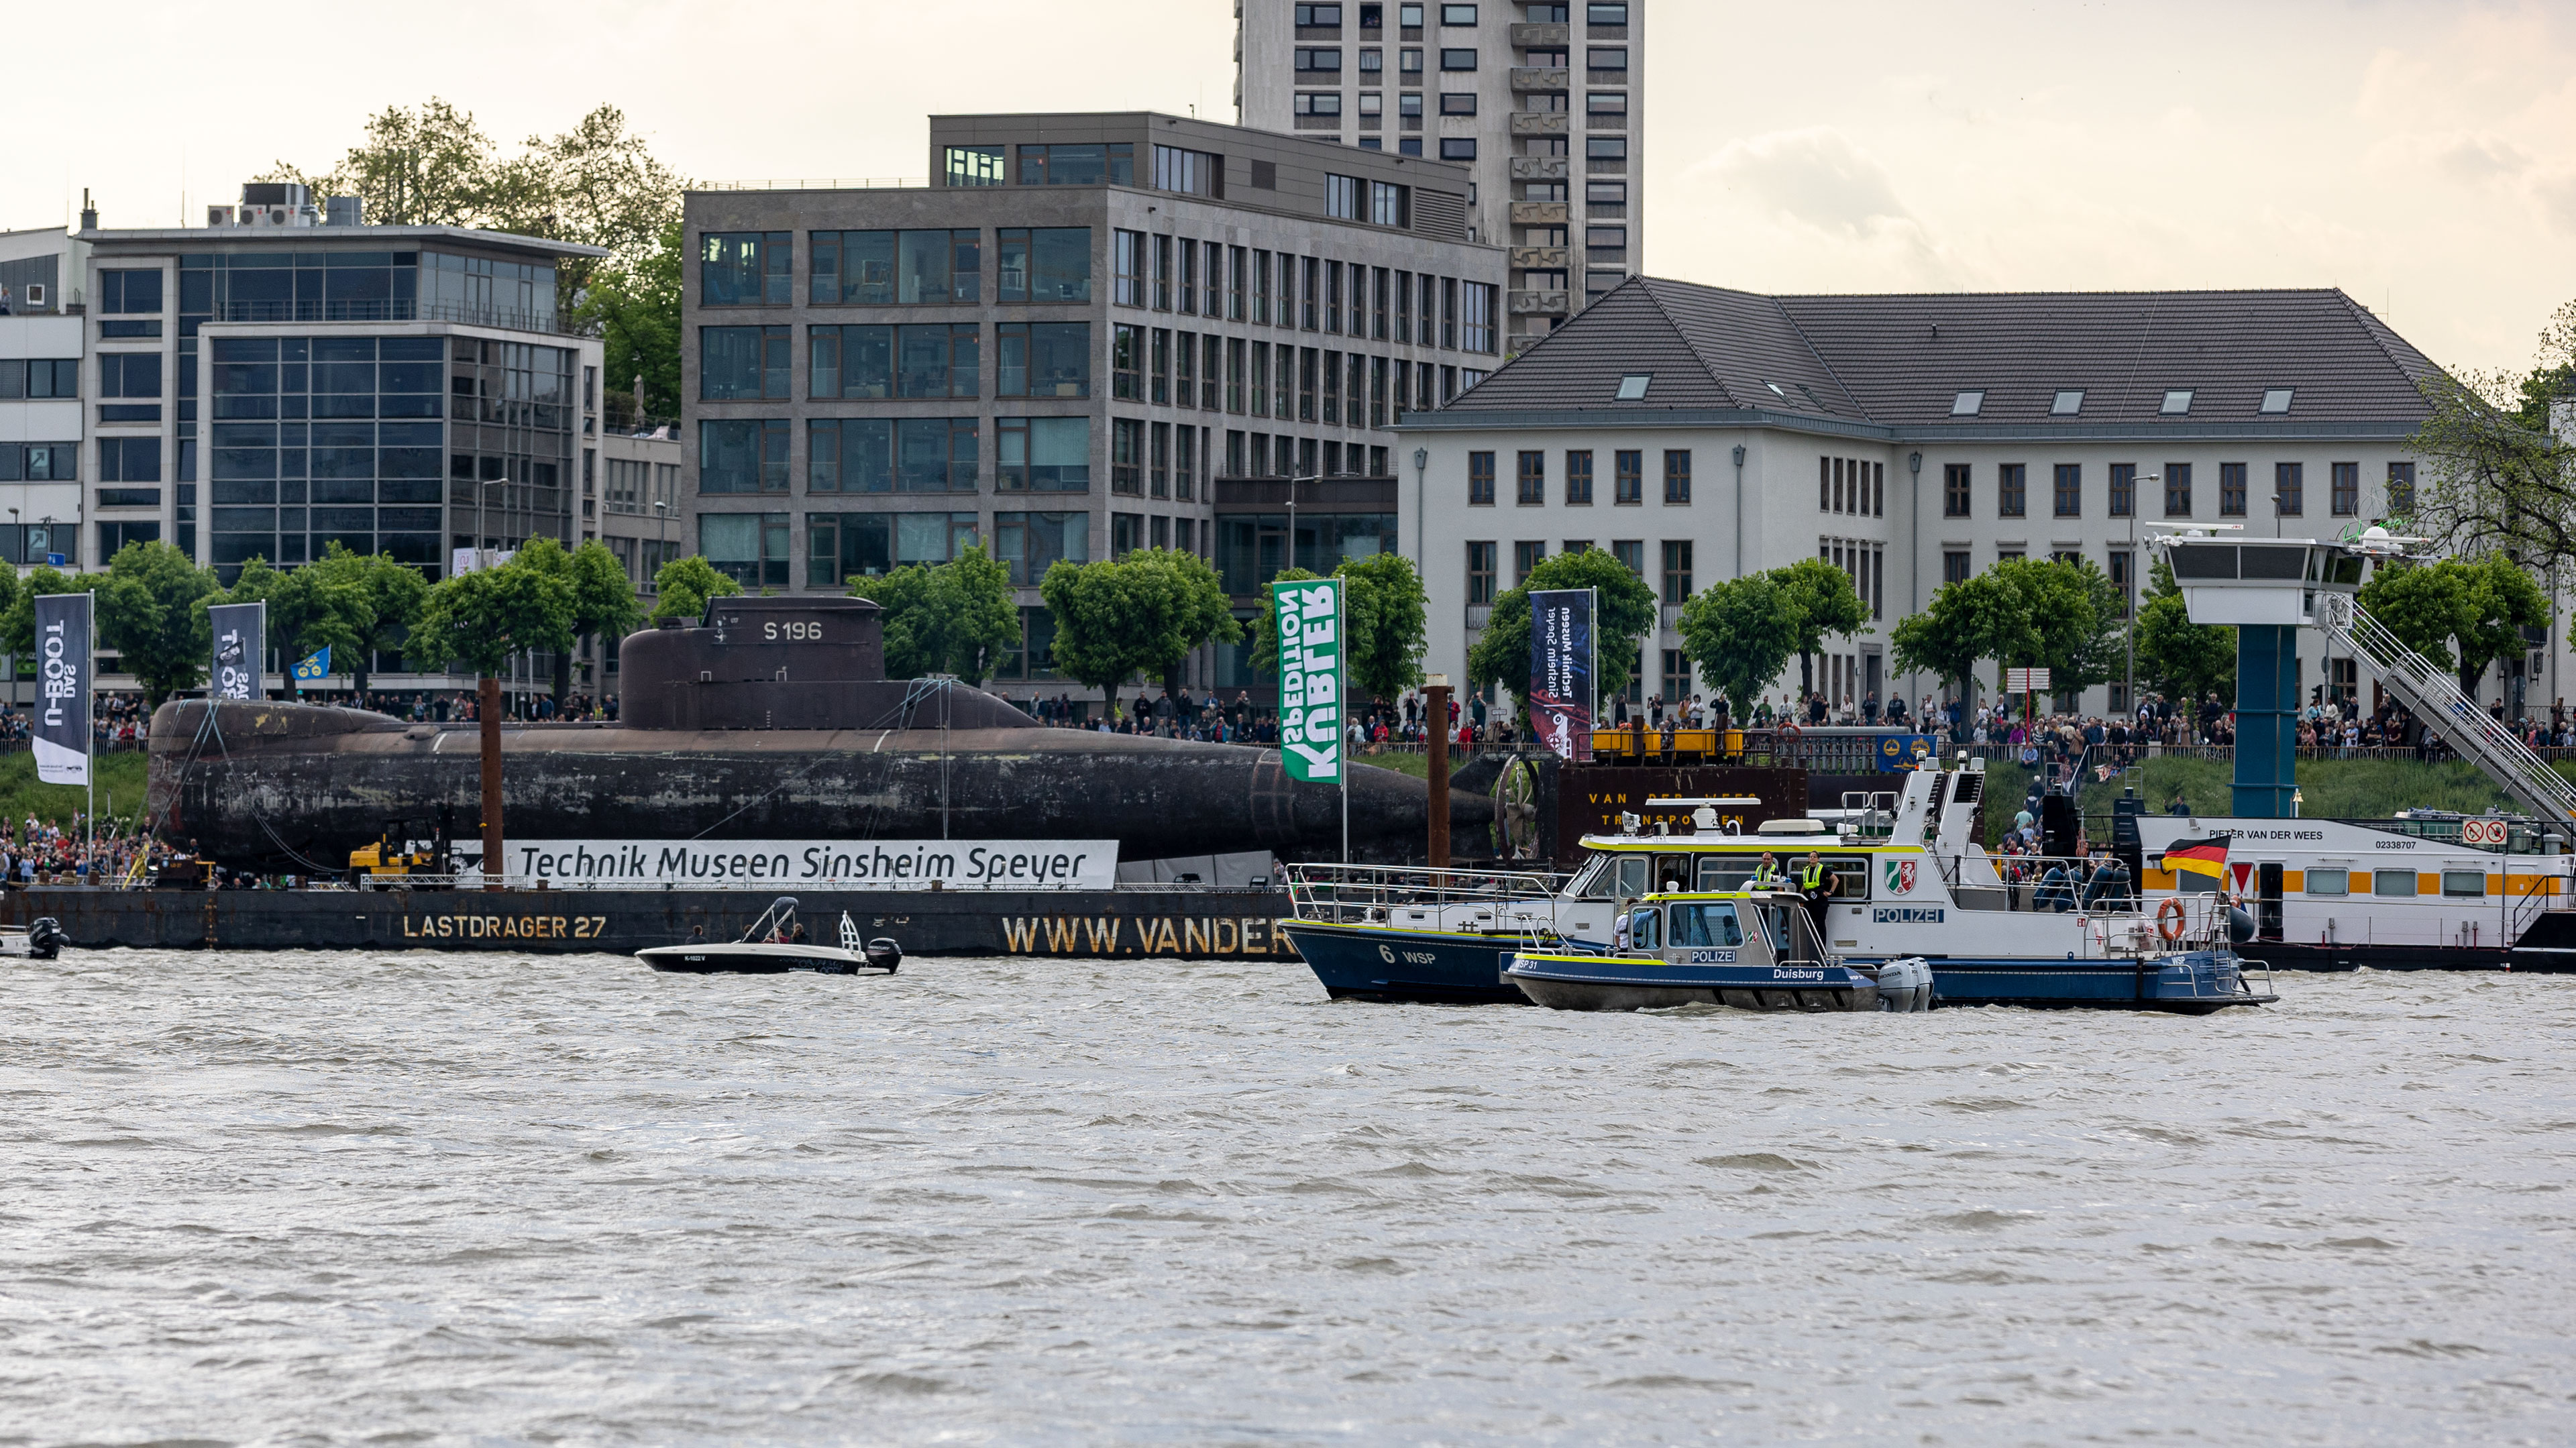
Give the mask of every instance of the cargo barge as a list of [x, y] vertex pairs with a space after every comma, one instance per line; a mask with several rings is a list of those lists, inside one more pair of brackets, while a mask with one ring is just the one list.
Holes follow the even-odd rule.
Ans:
[[[738, 938], [771, 903], [772, 893], [740, 890], [255, 890], [119, 889], [41, 886], [0, 892], [0, 926], [24, 926], [41, 917], [58, 921], [73, 949], [414, 950], [632, 954], [637, 949], [686, 941], [697, 930], [712, 940]], [[844, 910], [867, 935], [893, 937], [908, 957], [931, 956], [1299, 960], [1294, 947], [1275, 927], [1291, 910], [1286, 892], [1202, 886], [1047, 892], [798, 890], [803, 910], [815, 919], [836, 919]]]

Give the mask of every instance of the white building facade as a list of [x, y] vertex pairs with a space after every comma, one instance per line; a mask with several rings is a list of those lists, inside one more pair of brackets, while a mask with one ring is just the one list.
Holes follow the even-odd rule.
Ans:
[[[1421, 565], [1432, 604], [1428, 669], [1460, 676], [1496, 594], [1517, 584], [1539, 559], [1588, 545], [1614, 552], [1653, 585], [1665, 607], [1631, 694], [1676, 699], [1700, 691], [1677, 631], [1681, 602], [1711, 583], [1819, 556], [1848, 571], [1872, 615], [1857, 638], [1828, 640], [1814, 683], [1835, 705], [1942, 694], [1942, 681], [1893, 669], [1889, 633], [1942, 585], [2013, 557], [2086, 559], [2134, 594], [2146, 584], [2148, 535], [2180, 525], [2239, 525], [2247, 536], [2331, 537], [2404, 511], [2417, 467], [2404, 442], [2427, 410], [2415, 385], [2433, 365], [2340, 291], [1774, 298], [1640, 277], [1441, 411], [1405, 419], [1425, 467], [1401, 492], [1401, 547]], [[2498, 667], [2536, 713], [2556, 697], [2557, 652]], [[2300, 655], [2306, 690], [2352, 690], [2366, 681], [2310, 637]], [[2132, 707], [2123, 681], [2058, 700], [2058, 706], [2099, 715]], [[1767, 692], [1776, 706], [1799, 686], [1795, 660]]]

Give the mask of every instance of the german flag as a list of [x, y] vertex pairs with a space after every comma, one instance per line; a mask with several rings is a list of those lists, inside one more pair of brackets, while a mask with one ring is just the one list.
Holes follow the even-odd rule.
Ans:
[[2178, 888], [2188, 891], [2213, 891], [2221, 888], [2226, 874], [2226, 861], [2229, 837], [2223, 836], [2178, 842], [2165, 849], [2158, 866], [2181, 877], [2177, 882]]

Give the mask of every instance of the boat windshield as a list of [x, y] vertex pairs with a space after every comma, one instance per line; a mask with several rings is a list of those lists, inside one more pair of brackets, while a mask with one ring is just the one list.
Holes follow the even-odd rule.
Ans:
[[1580, 874], [1569, 892], [1578, 898], [1597, 899], [1635, 899], [1650, 893], [1650, 858], [1642, 854], [1601, 854]]
[[1759, 869], [1759, 854], [1728, 853], [1703, 855], [1697, 862], [1697, 891], [1711, 893], [1744, 890]]
[[1739, 946], [1744, 942], [1735, 906], [1728, 902], [1690, 902], [1673, 904], [1670, 909], [1671, 944], [1682, 947]]

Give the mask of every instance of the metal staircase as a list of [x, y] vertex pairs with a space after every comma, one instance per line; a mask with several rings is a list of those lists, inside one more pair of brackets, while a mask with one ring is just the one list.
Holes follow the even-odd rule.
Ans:
[[2418, 720], [2461, 754], [2479, 765], [2502, 789], [2539, 818], [2565, 828], [2576, 826], [2576, 788], [2481, 708], [2461, 694], [2450, 673], [2413, 651], [2346, 594], [2319, 592], [2315, 602], [2316, 625], [2329, 641], [2347, 648], [2402, 699]]

